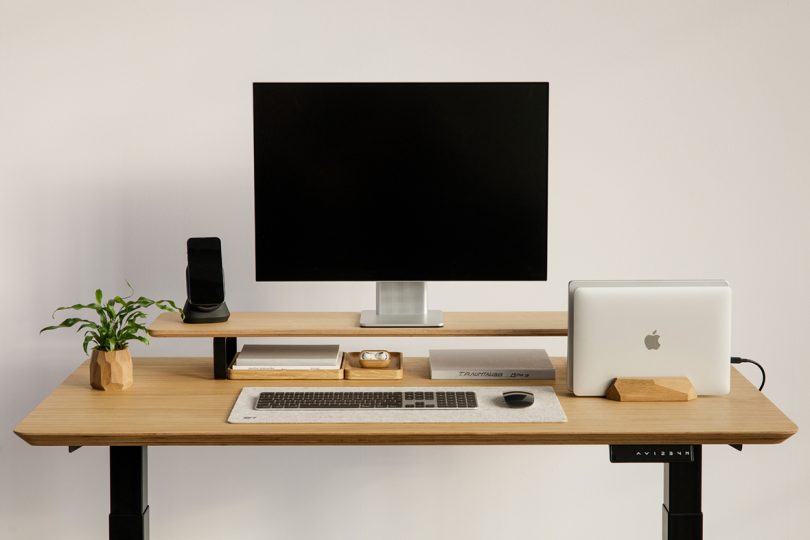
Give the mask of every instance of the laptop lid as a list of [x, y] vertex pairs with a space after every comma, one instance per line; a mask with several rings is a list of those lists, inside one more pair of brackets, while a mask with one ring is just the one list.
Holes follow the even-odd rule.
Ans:
[[615, 377], [689, 376], [699, 395], [725, 395], [730, 390], [731, 289], [725, 280], [672, 280], [667, 281], [572, 281], [569, 285], [569, 322], [568, 377], [569, 387], [576, 396], [602, 396]]

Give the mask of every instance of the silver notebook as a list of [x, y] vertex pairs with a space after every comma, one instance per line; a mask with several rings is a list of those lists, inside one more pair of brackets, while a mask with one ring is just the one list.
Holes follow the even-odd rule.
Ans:
[[236, 359], [232, 369], [338, 369], [341, 359], [338, 345], [244, 345]]
[[555, 370], [544, 349], [433, 349], [429, 351], [431, 375], [431, 379], [505, 379], [510, 380], [555, 379]]
[[616, 377], [689, 377], [699, 395], [725, 395], [730, 389], [731, 289], [725, 280], [672, 280], [666, 281], [571, 281], [569, 288], [568, 383], [574, 394], [580, 396], [602, 396]]

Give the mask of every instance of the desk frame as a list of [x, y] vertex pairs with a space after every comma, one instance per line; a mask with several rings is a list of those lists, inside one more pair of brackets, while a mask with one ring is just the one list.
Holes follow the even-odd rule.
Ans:
[[[147, 461], [148, 450], [146, 446], [110, 446], [110, 495], [109, 540], [149, 540], [148, 472]], [[667, 540], [699, 540], [703, 538], [702, 489], [702, 445], [689, 445], [693, 458], [690, 462], [664, 462], [664, 502], [662, 506], [662, 539]], [[680, 445], [660, 448], [684, 448]]]

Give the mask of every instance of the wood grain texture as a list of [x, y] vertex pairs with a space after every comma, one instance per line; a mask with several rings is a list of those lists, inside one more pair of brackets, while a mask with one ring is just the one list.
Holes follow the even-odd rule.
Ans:
[[402, 356], [401, 352], [390, 352], [390, 359], [387, 366], [383, 367], [365, 367], [361, 365], [360, 352], [348, 352], [343, 354], [343, 360], [344, 378], [348, 380], [391, 380], [402, 379], [404, 375]]
[[[135, 385], [125, 393], [94, 392], [87, 384], [87, 362], [81, 365], [16, 427], [15, 432], [32, 445], [377, 445], [466, 444], [663, 444], [778, 443], [793, 435], [798, 429], [782, 412], [732, 367], [732, 392], [726, 397], [701, 397], [693, 401], [673, 403], [622, 403], [594, 397], [573, 397], [566, 389], [564, 359], [553, 359], [558, 374], [553, 386], [569, 419], [568, 423], [356, 424], [227, 424], [227, 416], [242, 386], [328, 386], [349, 387], [379, 386], [381, 381], [245, 381], [211, 379], [211, 358], [134, 358]], [[391, 386], [421, 386], [504, 385], [505, 381], [429, 381], [427, 359], [405, 359], [405, 378], [384, 383]], [[520, 381], [520, 386], [549, 384], [542, 381]]]
[[344, 371], [342, 368], [334, 369], [300, 370], [292, 369], [263, 370], [259, 369], [252, 370], [228, 368], [227, 373], [229, 379], [240, 380], [341, 380], [344, 376]]
[[207, 324], [184, 324], [177, 313], [164, 313], [158, 316], [149, 327], [149, 334], [154, 337], [285, 337], [298, 336], [321, 337], [378, 336], [408, 336], [412, 337], [449, 336], [567, 336], [567, 312], [444, 312], [445, 327], [436, 328], [363, 328], [359, 326], [359, 312], [234, 312], [227, 322]]
[[616, 401], [633, 402], [689, 401], [697, 398], [697, 393], [691, 381], [686, 377], [633, 378], [627, 377], [615, 379], [606, 392], [605, 397]]
[[129, 349], [105, 351], [93, 349], [89, 363], [90, 384], [95, 390], [112, 391], [125, 391], [133, 385], [133, 368], [131, 355]]

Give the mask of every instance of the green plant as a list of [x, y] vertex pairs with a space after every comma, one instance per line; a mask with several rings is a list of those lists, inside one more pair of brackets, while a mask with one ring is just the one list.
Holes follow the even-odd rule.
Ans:
[[131, 293], [125, 297], [116, 296], [104, 302], [101, 289], [96, 290], [94, 303], [72, 305], [57, 308], [52, 315], [53, 319], [57, 311], [88, 309], [94, 310], [98, 315], [98, 322], [76, 317], [63, 320], [60, 324], [43, 328], [39, 332], [62, 328], [68, 328], [79, 324], [76, 332], [84, 330], [83, 350], [86, 354], [91, 343], [93, 348], [102, 351], [113, 351], [127, 348], [129, 341], [134, 340], [149, 344], [146, 327], [140, 320], [145, 318], [146, 314], [143, 310], [153, 305], [164, 311], [183, 313], [172, 300], [152, 300], [142, 296], [133, 300], [134, 290], [127, 281]]

